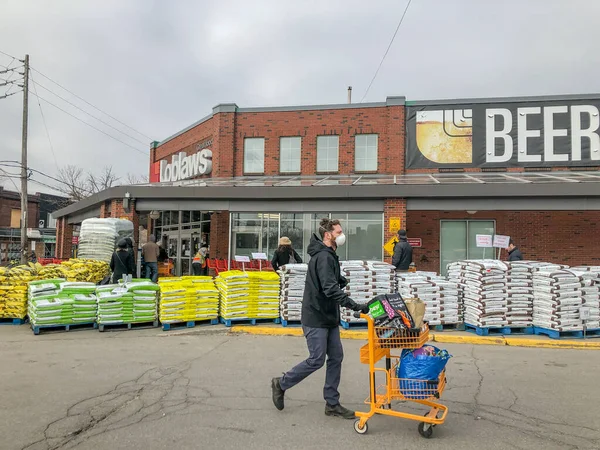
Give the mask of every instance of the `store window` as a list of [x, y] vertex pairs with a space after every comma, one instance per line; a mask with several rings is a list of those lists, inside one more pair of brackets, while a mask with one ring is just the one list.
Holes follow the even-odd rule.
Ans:
[[317, 172], [338, 172], [339, 148], [339, 136], [317, 136]]
[[490, 248], [481, 248], [476, 246], [476, 235], [480, 234], [495, 235], [495, 221], [477, 220], [444, 220], [440, 222], [440, 274], [445, 275], [447, 271], [446, 267], [450, 263], [463, 259], [481, 259], [494, 257], [494, 249]]
[[347, 251], [346, 258], [349, 260], [382, 260], [383, 224], [383, 215], [380, 213], [349, 213], [346, 222], [343, 226], [347, 239], [346, 247]]
[[301, 173], [301, 137], [282, 137], [280, 140], [280, 173]]
[[378, 135], [374, 134], [360, 134], [355, 136], [355, 169], [357, 172], [372, 171], [377, 171], [378, 147]]
[[246, 138], [244, 141], [244, 174], [264, 174], [264, 146], [265, 142], [264, 138]]

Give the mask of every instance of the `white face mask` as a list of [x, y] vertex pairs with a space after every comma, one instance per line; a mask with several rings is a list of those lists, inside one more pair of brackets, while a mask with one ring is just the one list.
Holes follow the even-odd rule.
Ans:
[[335, 242], [337, 247], [343, 246], [344, 245], [346, 241], [346, 237], [343, 233], [336, 237]]

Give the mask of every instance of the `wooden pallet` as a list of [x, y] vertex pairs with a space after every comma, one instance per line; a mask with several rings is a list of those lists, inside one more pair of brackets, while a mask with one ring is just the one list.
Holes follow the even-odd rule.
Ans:
[[131, 323], [109, 324], [99, 324], [98, 328], [100, 332], [109, 331], [123, 331], [137, 329], [157, 328], [159, 325], [158, 319], [153, 321], [141, 322]]
[[233, 319], [225, 319], [221, 317], [219, 321], [227, 327], [230, 327], [236, 324], [256, 325], [262, 323], [270, 323], [281, 324], [281, 318], [269, 319], [255, 319], [257, 318], [251, 319], [247, 318]]
[[178, 329], [188, 328], [192, 328], [198, 326], [213, 325], [217, 325], [220, 321], [216, 318], [212, 319], [209, 319], [192, 321], [188, 321], [168, 323], [162, 323], [163, 331], [168, 331]]
[[430, 330], [439, 332], [442, 331], [464, 331], [465, 329], [465, 324], [463, 323], [456, 323], [454, 324], [449, 324], [431, 325], [429, 326]]
[[352, 328], [353, 329], [363, 329], [368, 327], [368, 326], [367, 322], [361, 322], [355, 323], [357, 322], [347, 322], [342, 320], [340, 321], [342, 328], [347, 330]]
[[[533, 327], [535, 335], [546, 335], [552, 339], [575, 338], [579, 339], [584, 337], [584, 332], [582, 330], [566, 331], [559, 331], [557, 330], [538, 327]], [[600, 337], [600, 329], [587, 329], [585, 335], [585, 337]]]
[[82, 323], [62, 325], [32, 325], [31, 327], [34, 335], [39, 335], [44, 329], [44, 332], [64, 332], [82, 330], [89, 330], [98, 328], [98, 324], [95, 322], [91, 323]]
[[24, 318], [0, 318], [0, 325], [21, 325], [26, 323], [28, 319]]

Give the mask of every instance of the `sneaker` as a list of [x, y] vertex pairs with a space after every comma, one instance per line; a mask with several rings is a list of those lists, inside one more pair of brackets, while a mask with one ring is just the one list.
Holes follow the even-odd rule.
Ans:
[[280, 411], [284, 409], [284, 391], [281, 387], [280, 382], [281, 378], [273, 378], [271, 382], [272, 392], [272, 399], [275, 406]]
[[326, 403], [325, 415], [330, 416], [334, 416], [341, 417], [345, 419], [356, 419], [355, 412], [348, 409], [339, 404], [332, 406]]

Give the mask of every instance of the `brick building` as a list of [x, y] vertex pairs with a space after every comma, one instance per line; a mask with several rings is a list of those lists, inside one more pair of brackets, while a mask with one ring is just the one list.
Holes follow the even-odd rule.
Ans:
[[600, 264], [600, 245], [595, 237], [600, 223], [600, 154], [599, 119], [600, 95], [558, 97], [408, 102], [402, 97], [391, 97], [380, 103], [254, 108], [240, 108], [234, 104], [218, 104], [208, 116], [163, 141], [151, 144], [149, 167], [151, 184], [112, 188], [58, 212], [57, 256], [70, 255], [73, 227], [88, 217], [124, 217], [156, 234], [181, 274], [189, 272], [192, 255], [201, 241], [209, 242], [211, 257], [226, 258], [258, 252], [273, 253], [280, 236], [289, 236], [302, 257], [320, 218], [326, 215], [343, 219], [348, 244], [338, 250], [342, 259], [389, 259], [382, 246], [395, 236], [398, 226], [405, 228], [415, 244], [414, 261], [419, 269], [443, 272], [446, 264], [454, 259], [492, 257], [495, 250], [476, 246], [476, 235], [511, 235], [527, 258], [577, 264]]

